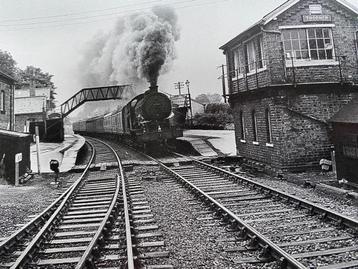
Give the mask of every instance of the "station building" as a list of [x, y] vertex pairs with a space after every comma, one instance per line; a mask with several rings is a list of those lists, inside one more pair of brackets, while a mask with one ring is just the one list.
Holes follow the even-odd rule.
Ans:
[[288, 0], [252, 26], [232, 39], [221, 47], [226, 57], [229, 94], [229, 101], [234, 113], [237, 152], [249, 162], [258, 165], [270, 171], [298, 171], [317, 166], [321, 158], [329, 158], [331, 145], [329, 121], [331, 117], [358, 94], [358, 59], [357, 55], [358, 33], [358, 11], [355, 7], [343, 0]]
[[15, 79], [8, 75], [0, 71], [0, 184], [2, 184], [4, 179], [9, 183], [15, 184], [15, 157], [18, 156], [19, 168], [19, 177], [25, 175], [30, 165], [30, 144], [32, 140], [30, 135], [19, 133], [14, 131], [14, 122], [15, 118], [14, 113], [14, 101]]
[[50, 105], [50, 88], [23, 88], [15, 90], [15, 130], [19, 132], [29, 132], [29, 128], [30, 122], [37, 121], [43, 121], [47, 116], [47, 112]]
[[13, 95], [14, 89], [15, 79], [8, 75], [0, 71], [0, 129], [11, 130], [13, 130], [14, 126], [14, 120], [13, 99]]

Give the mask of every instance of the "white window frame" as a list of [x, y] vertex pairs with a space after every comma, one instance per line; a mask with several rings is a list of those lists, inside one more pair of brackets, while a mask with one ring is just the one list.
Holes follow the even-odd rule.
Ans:
[[[301, 47], [301, 43], [299, 40], [299, 50], [292, 50], [293, 45], [291, 35], [290, 37], [291, 45], [291, 49], [288, 53], [284, 45], [284, 49], [286, 58], [286, 67], [292, 67], [292, 59], [294, 66], [304, 66], [327, 65], [338, 65], [339, 63], [335, 58], [334, 41], [333, 39], [332, 28], [335, 25], [327, 24], [320, 24], [318, 25], [310, 25], [304, 26], [306, 25], [294, 26], [282, 26], [278, 28], [281, 30], [305, 30], [305, 39], [307, 46], [308, 58], [296, 59], [296, 57], [292, 58], [291, 51], [303, 51]], [[332, 59], [316, 59], [312, 58], [311, 51], [315, 49], [310, 47], [309, 30], [313, 28], [315, 29], [329, 29], [328, 35], [329, 34], [330, 43], [332, 46]], [[283, 32], [281, 37], [282, 43], [289, 41], [284, 39]], [[322, 39], [315, 36], [316, 44], [317, 48], [317, 39]], [[316, 36], [316, 31], [315, 34]]]
[[5, 92], [4, 90], [0, 90], [0, 112], [3, 113], [5, 112]]
[[266, 133], [267, 137], [267, 144], [272, 144], [272, 134], [271, 117], [271, 113], [269, 108], [268, 108], [266, 109], [265, 110], [265, 115], [266, 127], [267, 129], [266, 128], [267, 135]]
[[236, 48], [234, 51], [234, 76], [232, 77], [236, 78], [242, 73], [241, 71], [240, 62], [241, 58], [240, 60], [240, 53], [239, 48]]
[[253, 127], [252, 125], [253, 136], [254, 134], [253, 144], [258, 145], [258, 134], [257, 117], [257, 112], [256, 110], [252, 110], [251, 113], [252, 123]]
[[246, 141], [245, 124], [244, 111], [242, 110], [241, 109], [239, 113], [240, 119], [240, 128], [241, 126], [240, 133], [241, 131], [240, 136], [240, 142], [241, 142], [245, 143]]
[[255, 47], [255, 43], [253, 39], [246, 44], [247, 63], [248, 68], [248, 72], [255, 70], [256, 52]]
[[263, 37], [261, 36], [259, 36], [258, 41], [259, 42], [257, 42], [260, 47], [260, 53], [261, 59], [259, 59], [257, 60], [262, 62], [262, 67], [258, 68], [259, 70], [267, 68], [266, 67], [266, 61], [264, 59], [263, 41]]

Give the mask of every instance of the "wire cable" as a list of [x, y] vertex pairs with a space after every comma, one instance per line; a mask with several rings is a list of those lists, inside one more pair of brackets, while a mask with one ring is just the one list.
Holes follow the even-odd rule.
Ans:
[[[11, 25], [0, 25], [0, 32], [6, 32], [27, 30], [55, 28], [67, 26], [71, 26], [75, 25], [93, 23], [111, 19], [116, 19], [120, 15], [127, 15], [135, 13], [141, 11], [147, 10], [151, 7], [147, 7], [143, 8], [140, 8], [119, 12], [107, 14], [90, 16], [78, 18], [74, 18], [74, 20], [86, 20], [86, 21], [73, 22], [67, 23], [62, 23], [62, 20], [54, 21], [49, 21], [38, 23], [15, 24]], [[198, 7], [212, 5], [216, 4], [220, 2], [226, 2], [231, 0], [222, 0], [206, 1], [206, 3], [197, 3], [203, 0], [186, 0], [182, 1], [176, 1], [174, 5], [187, 4], [183, 6], [177, 6], [174, 8], [179, 9], [193, 8]], [[31, 25], [39, 25], [35, 27], [22, 27], [30, 24]], [[91, 19], [96, 18], [103, 17], [107, 17], [95, 20], [88, 20], [86, 19]], [[2, 29], [6, 27], [10, 27], [13, 29]], [[42, 25], [45, 24], [49, 24], [49, 23], [54, 25]], [[191, 3], [196, 2], [193, 4], [189, 5], [190, 1]]]

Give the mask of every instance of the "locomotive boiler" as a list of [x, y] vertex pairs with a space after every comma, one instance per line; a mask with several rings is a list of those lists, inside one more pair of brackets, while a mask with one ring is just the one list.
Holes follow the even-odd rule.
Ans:
[[139, 146], [147, 146], [153, 144], [165, 144], [169, 141], [183, 135], [182, 131], [174, 121], [174, 117], [171, 100], [165, 94], [158, 92], [157, 86], [152, 86], [144, 93], [136, 96], [121, 109], [102, 116], [89, 119], [85, 121], [77, 122], [72, 125], [75, 132], [82, 134], [107, 137], [111, 139], [128, 140], [135, 143]]

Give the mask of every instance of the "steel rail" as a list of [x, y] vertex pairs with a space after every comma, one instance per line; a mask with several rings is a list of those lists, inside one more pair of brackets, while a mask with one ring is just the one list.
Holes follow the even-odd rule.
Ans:
[[103, 234], [105, 227], [118, 200], [120, 186], [122, 186], [123, 202], [124, 211], [125, 219], [126, 232], [127, 246], [127, 269], [134, 269], [133, 248], [131, 237], [128, 203], [127, 199], [125, 181], [122, 164], [118, 155], [114, 149], [108, 144], [103, 141], [98, 139], [93, 139], [102, 143], [112, 150], [117, 160], [118, 164], [118, 168], [120, 176], [117, 173], [116, 178], [116, 182], [117, 184], [115, 193], [110, 206], [96, 233], [91, 241], [89, 245], [77, 264], [75, 268], [77, 269], [81, 269], [87, 266], [91, 266], [91, 256], [93, 255], [93, 251], [97, 244]]
[[46, 235], [49, 231], [56, 219], [59, 218], [60, 214], [67, 205], [75, 191], [77, 191], [81, 183], [84, 176], [90, 168], [90, 164], [93, 162], [95, 154], [95, 148], [93, 147], [91, 159], [83, 172], [77, 181], [73, 185], [73, 186], [64, 198], [60, 205], [48, 220], [38, 233], [29, 244], [20, 256], [10, 268], [10, 269], [14, 269], [21, 268], [32, 256], [36, 250], [41, 245], [41, 241]]
[[9, 236], [6, 240], [0, 243], [0, 255], [4, 254], [13, 247], [16, 243], [17, 242], [24, 238], [28, 232], [34, 229], [38, 226], [45, 221], [46, 218], [48, 218], [48, 215], [52, 214], [57, 207], [58, 204], [62, 201], [64, 197], [70, 190], [73, 186], [72, 184], [67, 190], [50, 205], [43, 211], [37, 216], [20, 229], [15, 232]]
[[261, 190], [265, 192], [265, 191], [276, 195], [276, 196], [280, 196], [288, 201], [293, 201], [296, 205], [306, 209], [311, 210], [311, 213], [315, 213], [338, 223], [352, 229], [358, 230], [358, 220], [343, 215], [330, 209], [324, 207], [313, 203], [307, 200], [288, 194], [252, 180], [235, 174], [218, 167], [208, 164], [198, 160], [193, 160], [200, 165], [230, 176], [250, 184], [252, 186]]
[[244, 232], [264, 250], [266, 254], [270, 253], [273, 257], [281, 262], [282, 267], [289, 268], [306, 269], [306, 267], [295, 259], [289, 254], [283, 250], [276, 244], [262, 234], [250, 225], [244, 222], [245, 221], [238, 217], [231, 211], [214, 199], [208, 195], [198, 187], [188, 181], [183, 177], [165, 165], [161, 162], [152, 158], [152, 159], [158, 163], [161, 168], [178, 179], [185, 185], [189, 186], [189, 188], [199, 194], [207, 203], [218, 208], [220, 213], [227, 218], [229, 216], [232, 220], [232, 225], [239, 226], [242, 232]]
[[[25, 237], [29, 231], [35, 229], [49, 217], [47, 216], [51, 214], [54, 212], [58, 205], [68, 193], [74, 185], [74, 183], [52, 203], [44, 210], [33, 219], [20, 229], [15, 232], [9, 236], [6, 240], [0, 243], [0, 255], [4, 254], [10, 249], [19, 241]], [[90, 166], [91, 162], [90, 162], [86, 165]], [[93, 156], [93, 151], [92, 154]]]
[[129, 209], [127, 196], [125, 180], [123, 172], [123, 169], [121, 170], [122, 184], [123, 199], [125, 218], [126, 233], [127, 251], [127, 269], [135, 269], [134, 262], [133, 245], [132, 240], [131, 227], [129, 215]]

